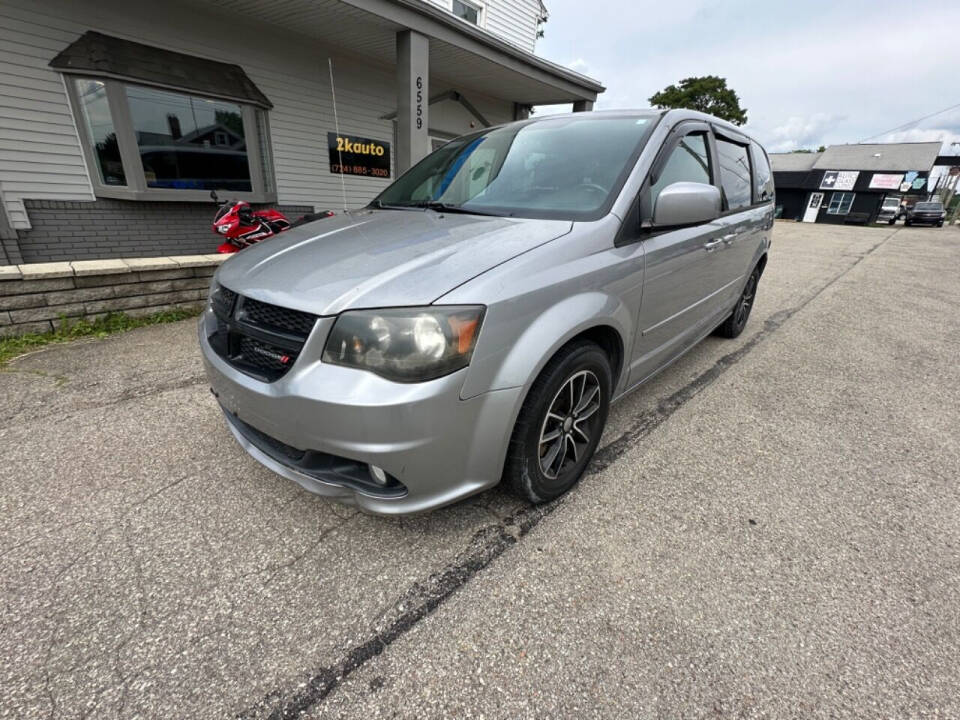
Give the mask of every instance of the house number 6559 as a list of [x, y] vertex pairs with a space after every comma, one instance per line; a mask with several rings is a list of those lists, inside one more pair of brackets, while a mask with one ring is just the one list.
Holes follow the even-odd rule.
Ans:
[[417, 129], [422, 129], [423, 125], [423, 117], [422, 119], [423, 111], [422, 107], [423, 93], [422, 94], [423, 81], [422, 76], [417, 76], [416, 81], [416, 86], [417, 90], [416, 95], [416, 125]]

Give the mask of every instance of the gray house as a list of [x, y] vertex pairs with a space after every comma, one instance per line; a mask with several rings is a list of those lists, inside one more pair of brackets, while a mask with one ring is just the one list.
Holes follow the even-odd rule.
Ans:
[[434, 146], [472, 129], [525, 117], [532, 104], [573, 103], [576, 110], [589, 110], [603, 88], [598, 82], [541, 59], [531, 52], [546, 11], [539, 0], [201, 0], [152, 3], [141, 0], [4, 0], [0, 7], [0, 264], [212, 252], [218, 241], [209, 228], [213, 213], [210, 190], [296, 215], [307, 211], [342, 208], [362, 205]]

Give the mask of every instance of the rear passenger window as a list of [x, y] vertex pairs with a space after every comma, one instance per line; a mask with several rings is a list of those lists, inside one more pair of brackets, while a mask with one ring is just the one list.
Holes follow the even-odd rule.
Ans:
[[673, 150], [658, 179], [651, 187], [651, 207], [655, 206], [656, 200], [663, 188], [673, 183], [683, 181], [711, 184], [711, 178], [709, 156], [705, 134], [698, 133], [685, 136]]
[[759, 144], [752, 142], [751, 146], [754, 164], [755, 182], [755, 202], [765, 202], [771, 200], [774, 196], [774, 183], [770, 167], [765, 153]]
[[733, 210], [750, 206], [752, 202], [751, 193], [751, 173], [747, 147], [724, 140], [717, 137], [717, 147], [720, 169], [721, 186], [727, 202], [728, 209]]

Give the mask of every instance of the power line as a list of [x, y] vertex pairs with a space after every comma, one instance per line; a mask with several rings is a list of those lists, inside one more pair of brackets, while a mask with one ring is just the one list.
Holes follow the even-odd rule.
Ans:
[[914, 120], [899, 126], [859, 141], [857, 142], [861, 143], [901, 130], [907, 129], [922, 121], [943, 113], [956, 108], [960, 108], [960, 103], [949, 107]]

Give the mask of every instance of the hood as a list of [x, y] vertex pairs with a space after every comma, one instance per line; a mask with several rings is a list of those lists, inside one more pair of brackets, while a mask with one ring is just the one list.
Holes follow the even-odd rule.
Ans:
[[346, 309], [399, 306], [427, 305], [459, 285], [501, 263], [571, 231], [571, 220], [540, 220], [494, 217], [415, 210], [363, 210], [341, 214], [294, 228], [234, 255], [219, 268], [216, 279], [227, 288], [258, 300], [319, 315], [334, 315]]

